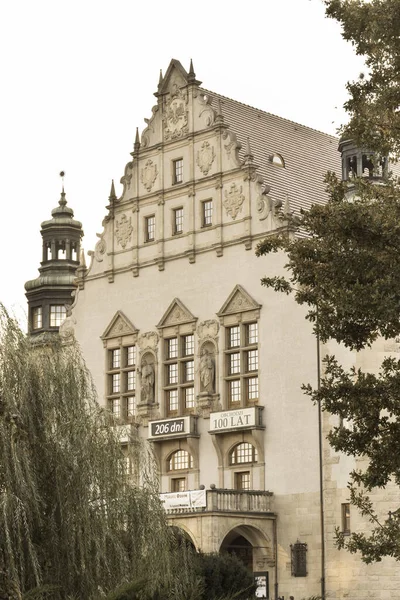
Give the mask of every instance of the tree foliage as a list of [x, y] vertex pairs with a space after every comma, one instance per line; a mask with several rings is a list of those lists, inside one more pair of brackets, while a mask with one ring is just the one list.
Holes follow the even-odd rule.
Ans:
[[131, 437], [129, 453], [141, 486], [129, 485], [124, 474], [124, 457], [116, 428], [110, 426], [107, 414], [98, 406], [93, 386], [76, 344], [64, 345], [55, 337], [35, 346], [2, 310], [0, 314], [0, 599], [41, 598], [85, 600], [97, 599], [125, 582], [145, 578], [148, 598], [159, 589], [168, 589], [172, 595], [179, 588], [181, 595], [175, 598], [188, 598], [192, 584], [190, 568], [181, 548], [175, 544], [158, 496], [158, 484], [149, 476], [153, 469], [151, 457], [137, 437]]
[[[307, 316], [320, 340], [324, 342], [332, 338], [352, 350], [359, 351], [369, 346], [378, 338], [394, 338], [400, 334], [400, 182], [393, 176], [383, 183], [374, 184], [367, 178], [352, 179], [350, 183], [342, 182], [333, 173], [327, 173], [326, 180], [329, 201], [323, 205], [315, 205], [298, 217], [297, 222], [301, 235], [296, 237], [282, 234], [265, 239], [257, 248], [258, 256], [280, 251], [286, 252], [288, 276], [265, 277], [261, 283], [285, 294], [293, 293], [296, 301], [308, 307]], [[325, 410], [340, 417], [342, 423], [352, 425], [335, 427], [328, 437], [333, 449], [365, 460], [365, 469], [350, 473], [349, 490], [350, 500], [371, 523], [370, 534], [353, 533], [348, 538], [337, 532], [338, 546], [360, 554], [365, 562], [379, 561], [384, 556], [391, 556], [400, 561], [400, 510], [395, 505], [391, 514], [379, 515], [371, 499], [373, 490], [392, 484], [400, 486], [400, 360], [386, 357], [378, 373], [364, 372], [359, 369], [345, 370], [333, 355], [324, 358], [324, 375], [317, 390], [306, 384], [304, 391]], [[327, 15], [338, 20], [343, 25], [343, 37], [353, 43], [357, 53], [365, 56], [368, 72], [347, 86], [351, 97], [345, 105], [351, 122], [342, 130], [346, 137], [355, 140], [360, 147], [392, 158], [400, 156], [400, 4], [397, 0], [326, 0]]]
[[390, 154], [399, 159], [400, 153], [400, 3], [396, 0], [326, 0], [327, 15], [337, 20], [343, 26], [343, 37], [354, 45], [356, 53], [365, 57], [367, 73], [362, 73], [357, 81], [349, 82], [347, 87], [350, 98], [344, 105], [350, 117], [350, 124], [344, 129], [346, 136], [357, 140], [360, 146], [375, 150], [385, 156]]

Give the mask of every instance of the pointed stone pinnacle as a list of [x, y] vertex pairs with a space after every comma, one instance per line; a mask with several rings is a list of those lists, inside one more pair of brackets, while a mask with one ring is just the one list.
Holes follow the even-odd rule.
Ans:
[[162, 69], [160, 69], [159, 80], [158, 86], [161, 86], [163, 81]]
[[190, 63], [189, 76], [193, 78], [195, 78], [196, 75], [195, 74], [193, 66], [193, 61], [191, 58]]
[[215, 122], [218, 123], [223, 123], [224, 119], [223, 115], [222, 114], [222, 105], [221, 100], [222, 99], [218, 98], [217, 105], [216, 117]]
[[250, 138], [248, 137], [247, 136], [246, 147], [245, 157], [247, 157], [250, 159], [254, 158], [253, 157], [253, 155], [251, 151], [250, 142]]
[[84, 249], [81, 249], [80, 256], [80, 262], [79, 266], [85, 268], [86, 268], [86, 262]]
[[116, 200], [115, 188], [114, 184], [114, 180], [112, 178], [112, 181], [110, 193], [109, 199], [112, 200]]
[[134, 146], [134, 152], [137, 152], [139, 150], [140, 146], [140, 140], [139, 135], [138, 128], [137, 126], [136, 131]]

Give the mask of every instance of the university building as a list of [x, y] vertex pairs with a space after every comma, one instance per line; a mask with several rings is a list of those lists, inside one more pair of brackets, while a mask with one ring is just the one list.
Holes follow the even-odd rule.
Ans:
[[[328, 169], [349, 178], [354, 171], [372, 170], [368, 157], [348, 143], [327, 135], [206, 90], [197, 79], [191, 63], [188, 73], [177, 60], [172, 60], [155, 93], [156, 103], [141, 135], [137, 132], [132, 154], [123, 172], [120, 198], [112, 184], [103, 230], [86, 266], [83, 256], [79, 263], [82, 228], [62, 198], [50, 221], [42, 223], [43, 253], [40, 278], [26, 284], [31, 335], [57, 330], [66, 315], [60, 333], [75, 336], [94, 379], [100, 401], [111, 412], [127, 440], [131, 429], [137, 427], [153, 448], [160, 479], [160, 490], [171, 524], [181, 530], [198, 550], [236, 552], [258, 577], [260, 598], [296, 600], [321, 593], [321, 577], [325, 578], [326, 598], [367, 599], [400, 598], [396, 565], [389, 560], [370, 566], [334, 546], [334, 527], [346, 532], [365, 529], [369, 523], [349, 508], [347, 476], [358, 460], [335, 454], [324, 439], [335, 419], [324, 413], [320, 425], [318, 410], [301, 390], [302, 383], [318, 384], [317, 344], [303, 310], [293, 299], [260, 286], [261, 277], [282, 274], [286, 256], [279, 253], [262, 258], [255, 257], [256, 243], [279, 231], [294, 237], [293, 215], [303, 208], [326, 201], [323, 178]], [[397, 507], [399, 499], [388, 489], [382, 503], [385, 512]], [[359, 359], [338, 348], [334, 352], [348, 365]], [[376, 351], [377, 365], [385, 348]]]

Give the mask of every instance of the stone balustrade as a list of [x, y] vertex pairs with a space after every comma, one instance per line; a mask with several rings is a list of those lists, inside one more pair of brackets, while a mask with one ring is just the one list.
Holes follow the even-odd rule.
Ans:
[[191, 507], [167, 508], [166, 511], [168, 515], [180, 514], [217, 512], [226, 513], [267, 513], [273, 511], [272, 504], [273, 493], [268, 491], [250, 490], [246, 491], [242, 491], [227, 489], [211, 489], [206, 492], [206, 507]]

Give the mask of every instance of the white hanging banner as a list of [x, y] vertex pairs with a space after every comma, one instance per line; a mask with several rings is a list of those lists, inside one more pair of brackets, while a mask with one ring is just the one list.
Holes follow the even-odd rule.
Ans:
[[165, 510], [183, 508], [197, 508], [206, 507], [206, 490], [192, 490], [193, 491], [167, 493], [159, 494]]

